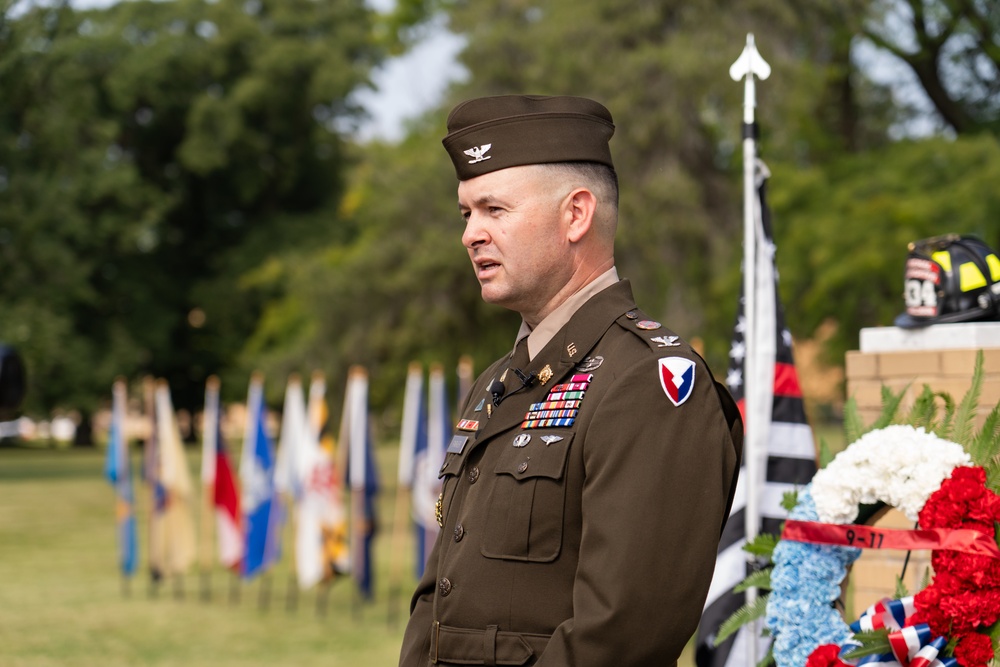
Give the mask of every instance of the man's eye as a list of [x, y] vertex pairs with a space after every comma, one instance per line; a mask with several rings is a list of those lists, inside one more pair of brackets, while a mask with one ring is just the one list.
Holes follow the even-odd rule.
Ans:
[[488, 208], [488, 210], [491, 215], [495, 215], [500, 213], [504, 210], [500, 207], [497, 207], [493, 206]]

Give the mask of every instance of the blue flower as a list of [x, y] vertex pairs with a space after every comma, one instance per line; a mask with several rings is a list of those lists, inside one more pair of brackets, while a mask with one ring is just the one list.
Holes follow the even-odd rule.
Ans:
[[[771, 576], [771, 592], [767, 601], [766, 624], [774, 638], [773, 647], [777, 667], [802, 667], [813, 650], [822, 644], [843, 643], [852, 636], [851, 631], [832, 604], [841, 594], [840, 585], [846, 575], [846, 568], [860, 556], [861, 550], [856, 548], [812, 544], [782, 540], [776, 546], [773, 556], [774, 566]], [[809, 485], [799, 495], [798, 503], [789, 516], [793, 519], [816, 522], [818, 518]]]

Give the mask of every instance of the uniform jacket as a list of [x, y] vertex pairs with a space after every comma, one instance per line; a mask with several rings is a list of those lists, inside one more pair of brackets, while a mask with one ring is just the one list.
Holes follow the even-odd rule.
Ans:
[[441, 531], [413, 599], [400, 659], [401, 667], [436, 665], [536, 665], [540, 667], [628, 667], [673, 665], [698, 624], [713, 573], [718, 542], [732, 502], [742, 450], [742, 421], [729, 393], [715, 381], [703, 360], [683, 341], [636, 310], [629, 283], [623, 280], [592, 297], [522, 371], [551, 379], [524, 388], [513, 372], [507, 373], [505, 395], [489, 416], [490, 384], [511, 365], [509, 356], [497, 361], [478, 378], [465, 402], [442, 468]]

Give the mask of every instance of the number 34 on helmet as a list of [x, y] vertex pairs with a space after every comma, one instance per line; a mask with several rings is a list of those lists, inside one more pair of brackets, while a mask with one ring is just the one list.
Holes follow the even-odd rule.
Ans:
[[904, 297], [906, 310], [895, 319], [895, 325], [904, 328], [915, 328], [941, 323], [1000, 319], [1000, 259], [993, 250], [977, 237], [965, 235], [949, 234], [909, 243], [904, 275]]

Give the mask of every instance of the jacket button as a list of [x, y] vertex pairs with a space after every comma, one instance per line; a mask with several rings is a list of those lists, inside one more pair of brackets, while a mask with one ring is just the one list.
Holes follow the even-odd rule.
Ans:
[[480, 471], [478, 467], [472, 467], [468, 472], [468, 480], [470, 484], [474, 484], [478, 479], [480, 475]]
[[464, 527], [460, 523], [455, 526], [454, 532], [454, 538], [455, 542], [459, 542], [463, 539], [465, 532]]
[[449, 595], [452, 589], [452, 584], [448, 578], [441, 578], [438, 584], [439, 591], [441, 596], [445, 597]]
[[518, 469], [517, 467], [518, 472], [523, 473], [528, 469], [528, 463], [527, 461], [523, 461], [523, 462], [519, 464]]

